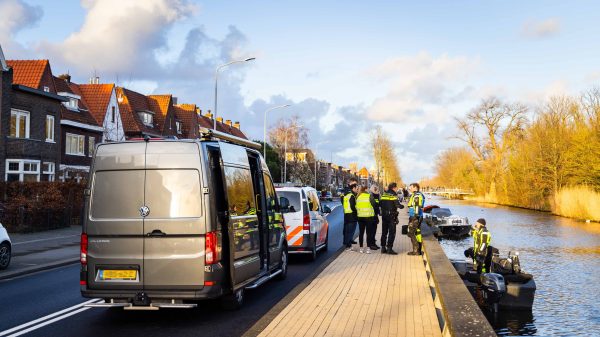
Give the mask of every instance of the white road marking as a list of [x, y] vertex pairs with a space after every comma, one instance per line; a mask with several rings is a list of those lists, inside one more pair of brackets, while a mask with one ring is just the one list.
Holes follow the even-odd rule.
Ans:
[[[88, 301], [87, 301], [51, 314], [34, 320], [20, 325], [4, 331], [0, 332], [0, 337], [5, 336], [14, 332], [31, 326], [37, 324], [41, 322], [48, 323], [43, 325], [40, 324], [36, 329], [42, 326], [49, 324], [85, 310], [89, 309], [91, 308], [84, 308], [77, 310], [87, 304], [92, 303], [97, 303], [103, 301], [102, 299], [93, 299]], [[11, 336], [17, 336], [25, 332], [20, 331], [16, 334], [10, 335]], [[49, 319], [56, 317], [56, 316], [60, 316], [48, 322], [51, 323], [43, 322]], [[33, 331], [29, 328], [26, 332]], [[61, 317], [63, 314], [67, 314]]]
[[65, 238], [75, 237], [79, 237], [81, 235], [71, 235], [67, 236], [55, 237], [50, 238], [33, 240], [18, 242], [16, 242], [12, 243], [13, 246], [21, 244], [31, 243], [38, 242], [47, 241]]

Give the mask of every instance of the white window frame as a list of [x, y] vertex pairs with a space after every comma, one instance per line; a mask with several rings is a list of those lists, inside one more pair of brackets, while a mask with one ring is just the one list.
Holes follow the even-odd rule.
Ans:
[[[27, 175], [36, 175], [38, 183], [40, 180], [40, 160], [13, 159], [6, 159], [5, 181], [8, 181], [8, 174], [19, 174], [19, 181], [22, 182], [24, 181], [24, 177], [27, 173]], [[33, 164], [37, 164], [37, 171], [24, 171], [24, 167], [26, 163]], [[10, 170], [10, 163], [18, 163], [19, 166], [18, 170]]]
[[[55, 120], [54, 116], [48, 115], [46, 117], [46, 128], [45, 132], [46, 136], [46, 140], [44, 141], [48, 142], [55, 143], [55, 131], [54, 133], [55, 125]], [[49, 121], [52, 121], [51, 136], [49, 139], [48, 135], [48, 125]]]
[[154, 118], [153, 114], [144, 111], [139, 113], [140, 114], [140, 118], [143, 124], [147, 126], [153, 127], [153, 122]]
[[88, 156], [91, 157], [92, 157], [94, 152], [95, 146], [96, 137], [90, 136], [88, 138]]
[[[15, 109], [11, 109], [11, 123], [12, 121], [12, 115], [16, 116], [15, 136], [12, 137], [14, 138], [26, 138], [26, 139], [30, 138], [30, 112], [23, 110]], [[18, 134], [20, 130], [20, 117], [25, 115], [26, 119], [25, 132], [25, 136], [23, 137], [19, 135]], [[10, 128], [9, 130], [9, 135], [10, 133]]]
[[42, 170], [42, 175], [49, 175], [49, 179], [48, 180], [49, 182], [53, 182], [55, 179], [55, 163], [53, 162], [43, 162], [42, 165], [42, 169], [44, 165], [48, 164], [48, 166], [49, 170], [45, 171], [46, 170]]
[[[69, 155], [78, 156], [85, 156], [85, 136], [83, 135], [76, 134], [70, 133], [66, 133], [65, 142], [65, 154]], [[70, 136], [72, 138], [76, 138], [77, 140], [77, 152], [69, 152], [69, 146], [70, 142], [69, 140]], [[83, 144], [81, 147], [79, 146], [80, 142], [80, 140], [83, 140]]]
[[180, 121], [176, 121], [176, 126], [177, 134], [182, 134], [182, 122]]

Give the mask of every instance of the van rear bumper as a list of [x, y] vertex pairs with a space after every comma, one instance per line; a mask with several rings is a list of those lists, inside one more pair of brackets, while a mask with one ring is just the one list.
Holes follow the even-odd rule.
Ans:
[[88, 298], [96, 298], [113, 299], [120, 302], [126, 302], [131, 303], [137, 294], [143, 291], [150, 299], [156, 299], [169, 300], [173, 299], [178, 300], [198, 300], [218, 298], [224, 294], [224, 289], [219, 286], [205, 286], [201, 289], [195, 290], [180, 290], [176, 291], [154, 290], [117, 290], [113, 289], [109, 290], [87, 289], [82, 289], [81, 292], [82, 296]]

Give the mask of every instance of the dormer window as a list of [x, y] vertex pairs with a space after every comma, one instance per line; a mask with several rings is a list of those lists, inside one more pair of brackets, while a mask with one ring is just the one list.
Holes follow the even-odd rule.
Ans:
[[141, 112], [140, 111], [139, 116], [145, 126], [153, 127], [153, 114], [149, 112]]
[[177, 134], [182, 134], [182, 122], [178, 121], [176, 121], [176, 126]]
[[50, 92], [50, 90], [48, 86], [44, 86], [43, 89], [44, 92]]
[[78, 99], [74, 98], [69, 98], [69, 101], [67, 103], [67, 107], [74, 110], [78, 110]]

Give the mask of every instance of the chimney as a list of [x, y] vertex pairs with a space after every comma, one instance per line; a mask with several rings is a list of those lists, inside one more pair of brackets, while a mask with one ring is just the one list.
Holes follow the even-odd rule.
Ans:
[[228, 119], [228, 120], [225, 121], [225, 124], [231, 127], [232, 125], [232, 121]]
[[202, 115], [202, 110], [200, 108], [196, 107], [196, 111], [195, 111], [197, 115]]
[[223, 118], [222, 117], [218, 117], [216, 118], [217, 122], [223, 123], [221, 122], [223, 122]]
[[177, 105], [178, 103], [178, 98], [174, 96], [172, 96], [172, 103], [173, 105]]
[[89, 84], [99, 84], [100, 81], [98, 76], [96, 76], [91, 78], [90, 77]]
[[214, 118], [213, 117], [212, 112], [211, 114], [211, 110], [207, 110], [209, 111], [205, 114], [205, 118], [206, 117], [210, 119]]
[[64, 80], [68, 83], [70, 83], [71, 79], [71, 76], [68, 74], [62, 74], [57, 77]]
[[234, 128], [240, 129], [240, 122], [238, 121], [236, 121], [233, 125]]

